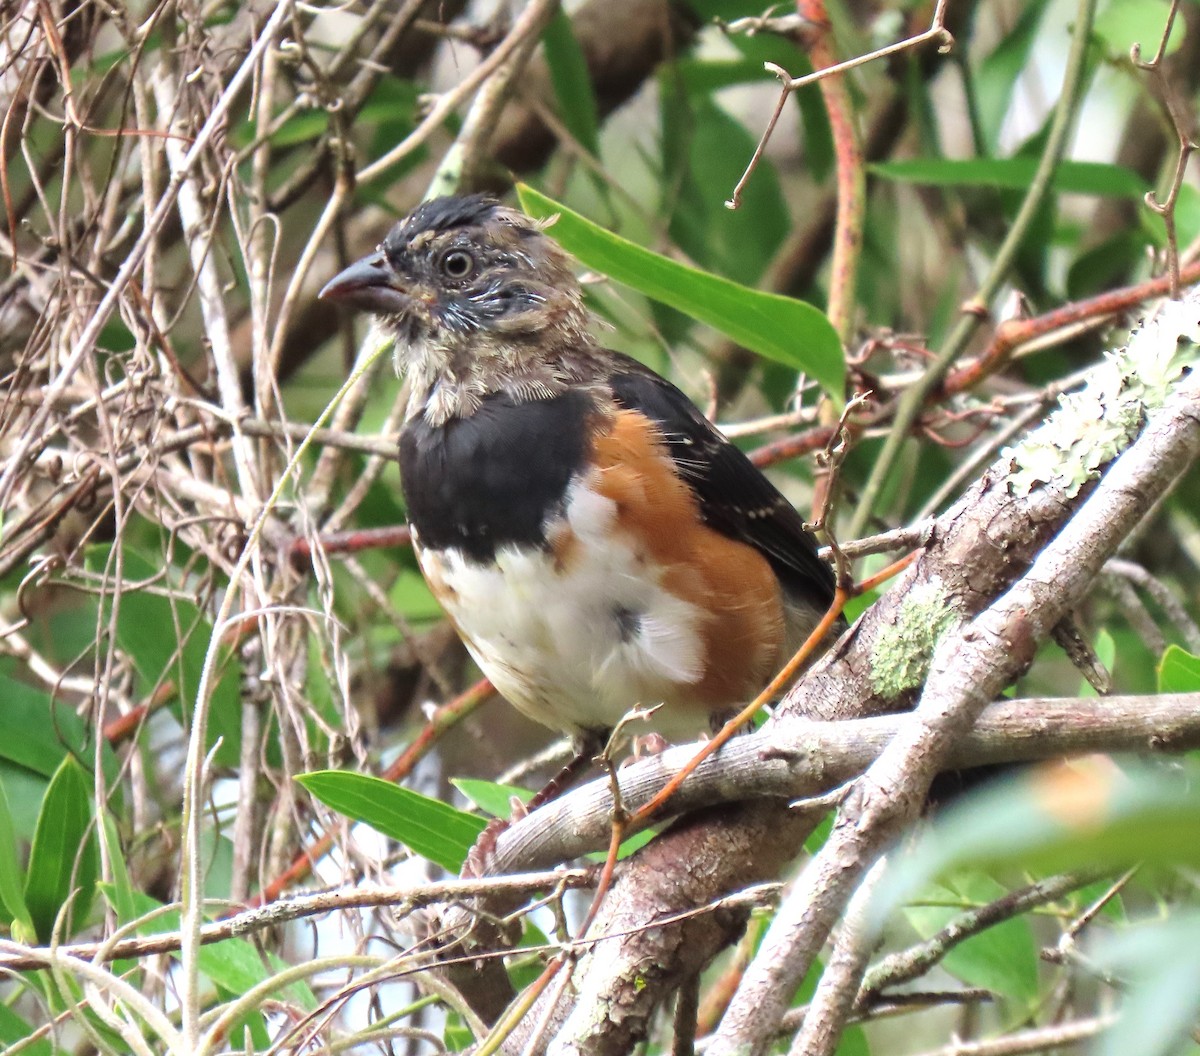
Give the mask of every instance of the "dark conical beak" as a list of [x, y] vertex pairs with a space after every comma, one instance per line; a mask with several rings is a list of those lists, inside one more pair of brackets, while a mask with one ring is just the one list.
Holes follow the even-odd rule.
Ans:
[[400, 285], [395, 271], [382, 252], [376, 252], [350, 265], [327, 283], [317, 296], [322, 299], [340, 301], [355, 307], [382, 314], [391, 314], [404, 311], [409, 307], [411, 300], [406, 290]]

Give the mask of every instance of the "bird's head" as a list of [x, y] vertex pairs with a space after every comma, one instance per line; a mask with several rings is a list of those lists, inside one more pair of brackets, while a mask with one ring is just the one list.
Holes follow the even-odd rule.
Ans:
[[324, 287], [319, 295], [376, 313], [384, 330], [395, 338], [397, 363], [416, 386], [467, 385], [470, 389], [504, 387], [509, 379], [541, 374], [562, 354], [587, 343], [587, 315], [569, 258], [544, 232], [537, 222], [485, 195], [439, 198], [424, 203], [391, 230], [376, 251], [346, 268]]

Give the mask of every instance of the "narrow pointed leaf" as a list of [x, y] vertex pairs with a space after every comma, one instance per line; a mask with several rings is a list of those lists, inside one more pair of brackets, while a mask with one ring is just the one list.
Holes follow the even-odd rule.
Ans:
[[98, 854], [91, 824], [91, 778], [74, 757], [67, 755], [52, 779], [43, 801], [32, 846], [25, 892], [25, 900], [39, 939], [44, 942], [50, 940], [58, 914], [70, 899], [70, 915], [62, 934], [64, 938], [85, 921], [94, 897], [98, 868]]
[[549, 233], [569, 252], [588, 266], [717, 330], [764, 357], [807, 373], [840, 405], [843, 398], [845, 367], [839, 338], [824, 313], [806, 302], [757, 290], [670, 259], [613, 234], [524, 184], [518, 187], [521, 205], [529, 215], [539, 218], [559, 217]]
[[[1031, 184], [1039, 162], [1036, 157], [1015, 157], [1004, 159], [948, 159], [926, 158], [879, 163], [869, 167], [873, 174], [896, 181], [931, 186], [966, 187], [988, 187], [1025, 191]], [[1140, 198], [1149, 188], [1144, 179], [1132, 170], [1113, 164], [1077, 161], [1062, 161], [1055, 171], [1052, 185], [1056, 191], [1098, 196]]]
[[20, 921], [32, 932], [32, 923], [25, 901], [22, 888], [22, 874], [15, 832], [3, 784], [0, 782], [0, 903], [7, 921]]
[[561, 117], [570, 132], [593, 156], [599, 151], [599, 121], [595, 97], [585, 57], [572, 28], [570, 19], [561, 9], [550, 21], [542, 35], [545, 56]]
[[368, 825], [451, 872], [459, 871], [470, 848], [486, 824], [484, 820], [456, 809], [442, 802], [371, 776], [345, 771], [319, 771], [297, 776], [297, 780], [317, 798], [339, 813]]

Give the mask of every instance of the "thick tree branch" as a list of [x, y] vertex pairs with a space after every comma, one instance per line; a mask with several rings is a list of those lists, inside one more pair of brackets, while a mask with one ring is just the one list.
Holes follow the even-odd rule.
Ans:
[[[1200, 376], [1184, 380], [1172, 399], [1131, 448], [1119, 458], [1076, 513], [1038, 555], [1028, 573], [986, 610], [942, 639], [934, 655], [921, 700], [902, 730], [851, 792], [829, 840], [803, 873], [782, 905], [709, 1050], [715, 1056], [762, 1051], [795, 990], [867, 868], [921, 808], [935, 772], [989, 701], [1029, 666], [1039, 644], [1083, 596], [1105, 562], [1146, 513], [1200, 453]], [[985, 490], [1010, 490], [1007, 474], [982, 483]], [[1072, 505], [1066, 490], [1058, 480], [1046, 490], [1057, 491], [1066, 513]]]
[[[1099, 698], [1035, 698], [999, 701], [986, 709], [946, 760], [947, 769], [957, 770], [1099, 752], [1185, 751], [1200, 746], [1200, 693], [1111, 697]], [[674, 802], [680, 813], [746, 799], [804, 799], [823, 795], [862, 773], [895, 737], [909, 718], [902, 713], [834, 722], [785, 717], [756, 733], [739, 737], [705, 760], [678, 792]], [[541, 868], [606, 847], [613, 803], [607, 776], [567, 794], [517, 822], [500, 835], [489, 872], [500, 876], [519, 869]], [[681, 744], [655, 757], [621, 768], [617, 776], [625, 809], [633, 811], [651, 799], [690, 759], [698, 746]]]

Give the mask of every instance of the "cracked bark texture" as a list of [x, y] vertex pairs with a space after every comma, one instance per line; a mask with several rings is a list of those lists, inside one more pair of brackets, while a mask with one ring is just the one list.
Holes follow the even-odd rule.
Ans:
[[[701, 811], [682, 820], [672, 828], [669, 839], [657, 839], [645, 847], [637, 868], [623, 870], [606, 901], [603, 926], [593, 930], [592, 935], [629, 933], [623, 938], [598, 941], [577, 963], [565, 995], [555, 1006], [546, 1033], [556, 1039], [544, 1050], [557, 1056], [591, 1056], [596, 1053], [626, 1052], [645, 1035], [655, 1006], [640, 997], [644, 992], [673, 993], [681, 983], [706, 967], [712, 953], [737, 940], [745, 925], [749, 910], [739, 905], [700, 913], [656, 928], [654, 922], [677, 916], [681, 909], [706, 905], [717, 891], [727, 890], [731, 865], [737, 876], [737, 890], [776, 877], [811, 824], [808, 818], [789, 809], [785, 800]], [[537, 1012], [526, 1018], [526, 1028], [537, 1022]]]

